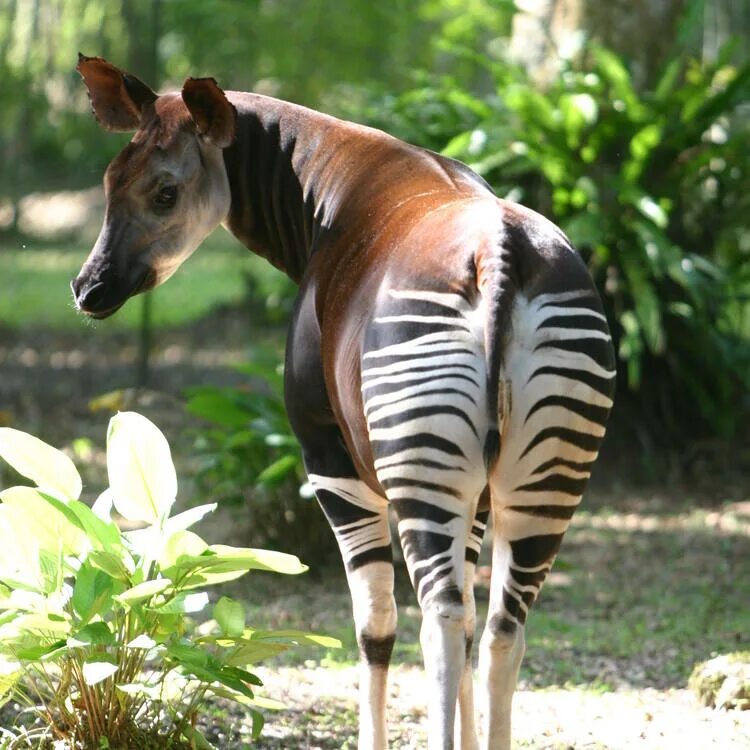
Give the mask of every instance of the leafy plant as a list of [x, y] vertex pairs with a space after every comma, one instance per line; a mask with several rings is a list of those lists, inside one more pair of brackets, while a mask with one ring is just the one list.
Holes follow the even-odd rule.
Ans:
[[283, 374], [276, 358], [259, 353], [253, 363], [241, 365], [236, 368], [253, 380], [243, 387], [198, 386], [187, 389], [187, 411], [209, 423], [210, 427], [194, 430], [194, 446], [201, 459], [195, 479], [200, 491], [221, 501], [246, 505], [252, 519], [253, 544], [272, 545], [321, 563], [335, 548], [327, 522], [307, 486], [300, 448], [288, 422], [283, 397]]
[[[296, 575], [308, 569], [294, 556], [266, 550], [209, 545], [189, 528], [217, 507], [205, 504], [170, 517], [177, 492], [177, 480], [167, 441], [155, 425], [138, 413], [122, 412], [110, 420], [107, 438], [107, 462], [110, 485], [91, 508], [79, 500], [82, 480], [69, 457], [30, 435], [10, 428], [0, 428], [0, 455], [20, 474], [32, 480], [36, 486], [16, 486], [0, 491], [0, 696], [5, 701], [13, 697], [32, 707], [42, 719], [41, 738], [65, 740], [66, 747], [109, 748], [140, 747], [161, 737], [162, 747], [212, 747], [195, 726], [203, 698], [212, 695], [237, 700], [251, 711], [256, 736], [263, 724], [259, 708], [274, 704], [254, 696], [253, 687], [262, 684], [249, 666], [298, 642], [331, 645], [333, 639], [294, 631], [264, 631], [247, 626], [243, 604], [223, 596], [212, 607], [213, 620], [197, 626], [192, 618], [210, 605], [205, 587], [235, 579], [254, 569]], [[112, 507], [125, 520], [142, 526], [123, 533], [111, 518]]]

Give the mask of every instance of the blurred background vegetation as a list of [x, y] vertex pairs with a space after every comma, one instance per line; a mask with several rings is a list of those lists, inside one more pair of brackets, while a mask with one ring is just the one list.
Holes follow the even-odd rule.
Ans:
[[[28, 368], [46, 360], [23, 353], [59, 334], [62, 348], [93, 334], [71, 310], [67, 283], [82, 261], [102, 217], [101, 176], [107, 163], [129, 137], [102, 132], [90, 115], [84, 88], [75, 72], [76, 53], [102, 55], [162, 90], [179, 86], [186, 75], [213, 75], [225, 89], [256, 90], [379, 127], [408, 140], [468, 162], [500, 195], [525, 203], [560, 224], [583, 253], [605, 301], [619, 354], [619, 399], [606, 452], [615, 462], [623, 453], [659, 477], [686, 471], [705, 472], [705, 452], [711, 469], [744, 471], [750, 463], [750, 83], [750, 4], [739, 0], [423, 0], [0, 0], [0, 367], [11, 367], [19, 350]], [[144, 381], [166, 390], [170, 385], [145, 367], [144, 350], [166, 348], [176, 329], [190, 326], [220, 340], [226, 325], [209, 322], [229, 310], [247, 326], [244, 358], [256, 365], [237, 382], [218, 384], [200, 373], [187, 396], [190, 414], [207, 421], [190, 435], [203, 460], [195, 471], [199, 488], [245, 498], [249, 486], [285, 498], [301, 476], [298, 456], [283, 416], [277, 368], [293, 287], [220, 231], [177, 278], [155, 293], [152, 311], [132, 302], [117, 318], [96, 326], [102, 348], [119, 331], [118, 347], [140, 348], [131, 367], [106, 378], [108, 388], [128, 387]], [[0, 417], [12, 422], [23, 409], [19, 386], [0, 383]], [[282, 536], [272, 507], [265, 522], [272, 542]], [[63, 358], [62, 370], [82, 368], [81, 362]], [[320, 539], [306, 528], [300, 534], [317, 547]]]

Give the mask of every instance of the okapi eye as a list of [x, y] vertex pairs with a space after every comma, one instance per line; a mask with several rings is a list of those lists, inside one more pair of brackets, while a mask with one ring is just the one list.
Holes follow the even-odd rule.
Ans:
[[177, 187], [173, 185], [161, 187], [153, 200], [156, 208], [161, 210], [170, 209], [175, 205], [177, 197]]

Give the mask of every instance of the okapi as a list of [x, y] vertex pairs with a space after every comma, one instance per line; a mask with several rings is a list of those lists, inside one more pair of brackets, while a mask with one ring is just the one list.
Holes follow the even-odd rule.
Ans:
[[359, 749], [376, 750], [387, 747], [386, 679], [397, 627], [389, 507], [393, 509], [408, 571], [422, 611], [421, 642], [428, 685], [428, 748], [454, 748], [479, 748], [474, 715], [471, 654], [475, 625], [473, 575], [485, 526], [492, 515], [492, 575], [488, 617], [480, 643], [482, 748], [509, 749], [511, 702], [524, 649], [524, 624], [589, 479], [612, 403], [615, 370], [612, 342], [598, 296], [585, 265], [564, 234], [540, 214], [495, 196], [487, 184], [464, 164], [403, 142], [380, 131], [258, 94], [222, 91], [213, 78], [187, 78], [181, 92], [160, 94], [101, 58], [80, 56], [77, 68], [87, 86], [95, 116], [108, 130], [136, 132], [105, 172], [106, 212], [100, 236], [72, 286], [78, 310], [96, 319], [110, 316], [130, 297], [164, 282], [219, 223], [300, 285], [286, 349], [285, 396], [289, 420], [300, 443], [312, 487], [337, 539], [346, 568], [361, 659]]

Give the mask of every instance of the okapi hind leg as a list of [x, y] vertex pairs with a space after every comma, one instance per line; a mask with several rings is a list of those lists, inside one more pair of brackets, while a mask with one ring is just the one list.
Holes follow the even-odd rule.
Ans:
[[466, 640], [466, 661], [459, 685], [458, 702], [456, 718], [457, 722], [455, 734], [457, 747], [461, 750], [478, 750], [474, 696], [472, 655], [476, 623], [476, 608], [474, 592], [475, 571], [489, 515], [489, 490], [487, 486], [480, 497], [479, 505], [468, 539], [465, 558], [463, 599], [464, 603], [464, 628]]
[[505, 351], [502, 376], [511, 387], [504, 417], [500, 453], [490, 477], [493, 530], [493, 561], [489, 612], [480, 650], [480, 673], [485, 686], [484, 715], [484, 747], [488, 750], [510, 750], [511, 703], [524, 650], [524, 630], [527, 616], [553, 563], [571, 519], [581, 499], [602, 440], [612, 400], [615, 373], [613, 348], [606, 321], [589, 280], [580, 290], [538, 294], [530, 300], [518, 295], [513, 312], [513, 340]]
[[387, 723], [386, 719], [387, 675], [395, 638], [397, 614], [394, 596], [394, 572], [386, 500], [373, 492], [359, 479], [348, 477], [330, 477], [314, 473], [311, 465], [309, 478], [337, 539], [344, 563], [351, 596], [356, 635], [360, 653], [359, 713], [359, 750], [384, 750], [387, 746]]
[[466, 675], [468, 628], [473, 629], [473, 596], [469, 601], [465, 560], [479, 497], [487, 482], [483, 451], [486, 420], [485, 386], [486, 364], [481, 334], [475, 323], [475, 307], [459, 294], [429, 290], [392, 289], [381, 298], [374, 317], [366, 329], [361, 374], [363, 400], [376, 474], [397, 516], [399, 534], [409, 574], [423, 615], [420, 637], [428, 685], [428, 750], [453, 749], [457, 699], [462, 692], [460, 718], [467, 716], [461, 735], [466, 737], [467, 750], [473, 749], [470, 685]]

